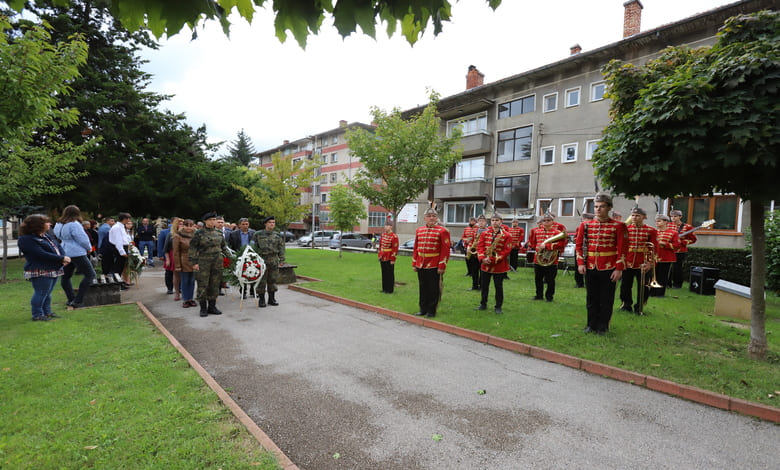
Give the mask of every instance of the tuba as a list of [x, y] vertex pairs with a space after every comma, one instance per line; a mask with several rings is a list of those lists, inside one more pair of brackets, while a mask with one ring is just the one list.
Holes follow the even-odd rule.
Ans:
[[567, 236], [565, 232], [561, 232], [547, 239], [542, 242], [542, 247], [537, 253], [536, 257], [538, 266], [549, 266], [558, 262], [559, 256], [559, 250], [555, 249], [551, 250], [544, 249], [544, 245], [562, 240]]

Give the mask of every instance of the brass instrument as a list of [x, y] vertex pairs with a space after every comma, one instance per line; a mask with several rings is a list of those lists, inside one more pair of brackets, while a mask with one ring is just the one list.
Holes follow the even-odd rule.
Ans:
[[[663, 287], [657, 282], [656, 275], [656, 270], [657, 258], [655, 246], [652, 242], [647, 242], [645, 249], [643, 252], [643, 262], [640, 268], [640, 274], [638, 298], [638, 309], [637, 314], [642, 315], [644, 305], [647, 301], [645, 291], [646, 288], [658, 288]], [[646, 273], [652, 268], [652, 277], [648, 283], [646, 279]]]
[[479, 228], [475, 231], [475, 235], [470, 238], [471, 241], [465, 255], [465, 259], [468, 260], [477, 255], [477, 243], [482, 232], [483, 232], [487, 229]]
[[502, 229], [501, 230], [500, 226], [497, 232], [493, 239], [492, 243], [486, 248], [485, 253], [485, 258], [489, 260], [491, 263], [495, 262], [494, 255], [495, 257], [495, 250], [498, 243], [504, 237]]
[[554, 243], [563, 239], [567, 236], [565, 232], [561, 232], [543, 241], [539, 250], [536, 256], [537, 264], [541, 266], [549, 266], [557, 263], [559, 258], [559, 250], [555, 249], [551, 250], [546, 249], [545, 245], [549, 243]]

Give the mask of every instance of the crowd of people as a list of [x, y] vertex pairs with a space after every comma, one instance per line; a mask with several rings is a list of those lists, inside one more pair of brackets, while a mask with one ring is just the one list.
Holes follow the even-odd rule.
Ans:
[[[121, 213], [116, 217], [106, 217], [100, 227], [94, 220], [82, 220], [79, 207], [66, 206], [54, 227], [46, 216], [38, 214], [26, 217], [20, 229], [19, 246], [26, 259], [23, 275], [33, 283], [31, 310], [34, 321], [47, 321], [58, 317], [51, 308], [51, 295], [58, 277], [70, 308], [80, 308], [97, 276], [95, 269], [100, 259], [102, 275], [121, 280], [121, 290], [133, 285], [127, 274], [128, 253], [136, 247], [148, 266], [153, 267], [156, 257], [162, 264], [167, 292], [185, 308], [200, 307], [200, 316], [222, 314], [216, 304], [226, 285], [223, 279], [224, 259], [251, 247], [264, 261], [265, 271], [255, 282], [241, 285], [243, 298], [252, 295], [258, 298], [258, 307], [277, 306], [277, 282], [279, 267], [285, 263], [285, 244], [272, 215], [263, 219], [263, 229], [252, 230], [246, 217], [231, 225], [215, 212], [205, 213], [199, 222], [175, 217], [169, 223], [161, 218], [154, 222], [144, 216], [136, 226], [130, 213]], [[595, 198], [593, 214], [585, 213], [574, 234], [576, 266], [575, 284], [586, 289], [587, 333], [604, 334], [609, 328], [617, 285], [620, 281], [621, 310], [642, 315], [649, 297], [664, 296], [667, 288], [680, 288], [683, 282], [682, 268], [688, 245], [696, 242], [695, 228], [681, 222], [682, 212], [674, 210], [669, 215], [657, 214], [655, 228], [646, 224], [647, 211], [637, 206], [626, 223], [612, 207], [612, 197], [600, 192]], [[559, 258], [569, 240], [567, 228], [556, 221], [553, 214], [546, 212], [525, 239], [525, 232], [515, 217], [508, 227], [499, 213], [490, 214], [490, 221], [483, 215], [471, 219], [459, 241], [465, 252], [466, 275], [471, 277], [471, 289], [481, 293], [476, 310], [487, 310], [491, 283], [494, 291], [493, 312], [503, 314], [504, 284], [509, 272], [517, 270], [520, 252], [533, 252], [535, 301], [554, 302]], [[452, 245], [449, 231], [440, 224], [435, 206], [424, 212], [425, 224], [416, 230], [411, 266], [417, 274], [419, 289], [419, 316], [435, 317], [441, 299], [442, 285]], [[400, 243], [389, 217], [377, 244], [377, 255], [381, 267], [382, 293], [393, 294], [395, 281], [394, 268]], [[70, 280], [76, 272], [84, 275], [75, 291]]]

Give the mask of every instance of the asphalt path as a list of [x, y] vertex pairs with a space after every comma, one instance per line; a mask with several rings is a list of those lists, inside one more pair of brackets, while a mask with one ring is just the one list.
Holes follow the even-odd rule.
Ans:
[[780, 426], [558, 365], [370, 312], [282, 288], [276, 296], [281, 306], [260, 309], [252, 301], [241, 306], [237, 294], [220, 297], [218, 304], [224, 315], [199, 318], [197, 308], [184, 309], [165, 292], [160, 268], [146, 270], [138, 286], [123, 292], [123, 301], [141, 301], [287, 455], [301, 469], [549, 469], [572, 468], [624, 469], [779, 469]]

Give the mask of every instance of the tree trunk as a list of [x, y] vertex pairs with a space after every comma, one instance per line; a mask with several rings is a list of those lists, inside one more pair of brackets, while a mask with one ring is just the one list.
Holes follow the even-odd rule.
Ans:
[[764, 205], [762, 200], [750, 200], [751, 206], [750, 212], [752, 239], [751, 282], [751, 334], [748, 349], [748, 356], [752, 359], [766, 360], [768, 349], [765, 328], [765, 311], [766, 243], [764, 225]]
[[6, 228], [7, 224], [7, 214], [3, 212], [0, 216], [2, 219], [2, 225], [0, 228], [2, 231], [2, 243], [3, 247], [2, 258], [2, 277], [0, 281], [4, 283], [7, 279], [7, 256], [8, 244]]

